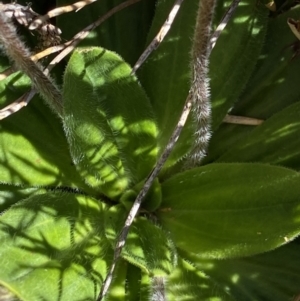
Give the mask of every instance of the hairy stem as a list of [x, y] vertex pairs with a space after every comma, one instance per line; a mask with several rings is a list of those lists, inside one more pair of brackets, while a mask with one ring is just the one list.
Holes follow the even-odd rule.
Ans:
[[195, 141], [190, 157], [187, 161], [186, 166], [187, 168], [195, 166], [199, 164], [206, 154], [208, 143], [211, 136], [210, 131], [211, 108], [210, 101], [209, 81], [208, 76], [208, 58], [210, 51], [210, 46], [211, 26], [215, 4], [215, 0], [200, 0], [196, 21], [196, 24], [194, 33], [192, 50], [191, 54], [192, 58], [192, 82], [190, 92], [193, 103], [193, 112], [196, 126]]
[[26, 48], [24, 44], [20, 39], [17, 34], [16, 29], [9, 18], [1, 11], [1, 3], [0, 6], [0, 41], [2, 45], [2, 48], [6, 54], [19, 70], [23, 71], [31, 80], [35, 88], [40, 94], [47, 102], [50, 106], [58, 115], [62, 115], [62, 103], [61, 94], [57, 87], [53, 84], [52, 80], [43, 73], [42, 68], [39, 64], [35, 63], [30, 57], [30, 51]]
[[166, 282], [165, 277], [153, 277], [151, 283], [152, 288], [151, 289], [151, 294], [150, 301], [167, 301], [167, 298], [165, 288]]

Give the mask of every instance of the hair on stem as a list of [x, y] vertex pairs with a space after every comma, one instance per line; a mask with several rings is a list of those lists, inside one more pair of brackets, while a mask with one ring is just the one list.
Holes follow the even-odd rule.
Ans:
[[210, 43], [212, 20], [216, 0], [204, 0], [199, 1], [199, 5], [194, 32], [193, 42], [191, 54], [191, 60], [192, 78], [190, 92], [193, 105], [193, 115], [196, 127], [195, 138], [195, 142], [190, 154], [185, 165], [185, 168], [189, 168], [198, 165], [205, 156], [209, 141], [211, 136], [210, 131], [211, 111], [208, 69], [210, 49]]
[[12, 23], [10, 19], [1, 10], [1, 3], [0, 6], [0, 41], [2, 45], [2, 49], [9, 58], [14, 64], [16, 68], [22, 71], [30, 78], [32, 82], [34, 87], [46, 101], [49, 105], [58, 115], [62, 115], [62, 103], [61, 94], [58, 88], [56, 87], [51, 79], [43, 73], [41, 65], [33, 61], [30, 57], [30, 51], [26, 48], [24, 44], [18, 36], [15, 27]]

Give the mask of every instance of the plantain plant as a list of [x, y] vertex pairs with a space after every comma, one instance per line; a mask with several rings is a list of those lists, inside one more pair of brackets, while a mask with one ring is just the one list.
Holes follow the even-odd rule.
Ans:
[[[287, 23], [294, 24], [296, 32], [300, 10], [297, 1], [240, 1], [234, 12], [228, 11], [229, 6], [239, 1], [221, 0], [200, 0], [177, 1], [179, 10], [165, 38], [138, 70], [135, 62], [160, 30], [174, 4], [171, 0], [142, 0], [114, 14], [86, 36], [73, 52], [52, 70], [52, 76], [59, 85], [43, 73], [42, 65], [48, 63], [46, 58], [39, 66], [30, 55], [54, 36], [56, 44], [67, 42], [78, 32], [124, 1], [117, 0], [81, 1], [89, 5], [70, 13], [57, 15], [55, 30], [47, 23], [44, 32], [36, 21], [39, 17], [31, 12], [24, 2], [0, 5], [0, 39], [2, 44], [0, 94], [1, 107], [5, 107], [20, 97], [18, 101], [0, 111], [0, 163], [0, 300], [49, 301], [127, 300], [176, 301], [198, 300], [279, 301], [298, 300], [300, 292], [300, 265], [298, 236], [300, 232], [300, 99], [298, 43]], [[61, 8], [74, 2], [68, 0], [33, 1], [32, 9], [41, 15], [54, 6]], [[46, 103], [37, 96], [23, 109], [32, 83]], [[188, 104], [192, 111], [183, 127], [178, 126], [178, 121]], [[10, 44], [22, 43], [29, 46], [16, 54]], [[217, 25], [226, 23], [222, 15], [229, 20], [225, 28]], [[27, 22], [28, 13], [34, 16]], [[132, 216], [132, 207], [138, 208]], [[6, 72], [13, 65], [13, 72]]]

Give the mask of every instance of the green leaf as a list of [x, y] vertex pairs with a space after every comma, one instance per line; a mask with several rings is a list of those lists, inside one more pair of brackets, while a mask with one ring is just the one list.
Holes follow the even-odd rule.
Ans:
[[240, 139], [233, 147], [217, 160], [217, 162], [259, 162], [283, 165], [290, 168], [299, 169], [300, 167], [300, 155], [299, 151], [300, 147], [300, 141], [299, 137], [300, 127], [300, 102], [299, 102], [292, 105], [271, 117], [261, 125], [257, 127], [248, 135], [244, 139]]
[[233, 124], [223, 123], [216, 131], [212, 133], [211, 141], [210, 139], [209, 144], [207, 155], [202, 162], [202, 165], [207, 165], [205, 164], [214, 163], [222, 155], [237, 143], [241, 139], [245, 138], [251, 131], [255, 129], [255, 126], [249, 126]]
[[34, 194], [46, 193], [46, 189], [43, 188], [29, 187], [16, 186], [4, 184], [0, 184], [0, 214], [5, 210], [9, 208], [12, 205], [23, 199], [24, 199]]
[[148, 174], [155, 163], [157, 150], [156, 145], [156, 127], [151, 106], [144, 92], [136, 79], [131, 73], [131, 69], [117, 54], [101, 48], [90, 48], [88, 49], [75, 51], [68, 64], [64, 78], [63, 96], [64, 102], [64, 125], [73, 160], [81, 175], [89, 185], [98, 189], [110, 197], [115, 198], [128, 188], [144, 179]]
[[[250, 0], [245, 0], [243, 4], [238, 6], [232, 17], [218, 39], [216, 45], [211, 54], [210, 61], [210, 68], [209, 72], [211, 79], [212, 118], [212, 127], [214, 131], [219, 126], [234, 103], [238, 100], [254, 69], [259, 57], [265, 38], [267, 27], [267, 21], [268, 11], [263, 4], [258, 4], [258, 2]], [[227, 7], [233, 1], [225, 1]]]
[[[130, 263], [140, 268], [145, 272], [151, 275], [159, 276], [168, 274], [172, 271], [176, 264], [177, 254], [173, 243], [163, 230], [156, 225], [152, 224], [150, 221], [143, 217], [136, 218], [131, 227], [126, 242], [125, 247], [123, 248], [121, 256]], [[119, 234], [123, 226], [128, 213], [124, 210], [122, 205], [118, 205], [110, 208], [108, 212], [106, 212], [105, 219], [105, 233], [113, 248], [114, 247]]]
[[238, 300], [249, 301], [256, 301], [267, 300], [278, 301], [295, 300], [294, 297], [300, 294], [299, 284], [300, 282], [300, 272], [299, 245], [290, 242], [289, 244], [267, 253], [245, 258], [225, 260], [203, 260], [194, 255], [184, 252], [183, 256], [192, 262], [199, 269], [203, 271], [215, 281], [227, 288], [227, 291]]
[[0, 249], [0, 283], [10, 290], [23, 301], [44, 300], [64, 300], [69, 301], [94, 300], [102, 282], [107, 272], [107, 268], [111, 261], [112, 257], [109, 244], [105, 238], [102, 224], [104, 205], [99, 201], [89, 197], [81, 195], [62, 193], [48, 193], [46, 194], [33, 196], [16, 204], [0, 216], [0, 241], [5, 242]]
[[293, 56], [297, 54], [297, 41], [287, 24], [287, 19], [292, 18], [299, 19], [300, 7], [294, 9], [274, 18], [270, 18], [268, 24], [268, 30], [265, 43], [261, 54], [259, 62], [253, 75], [245, 89], [238, 104], [233, 111], [233, 114], [241, 115], [246, 114], [251, 117], [266, 119], [283, 109], [292, 104], [299, 101], [300, 88], [296, 79], [299, 73], [300, 64], [300, 60]]
[[162, 192], [163, 198], [162, 207], [158, 213], [158, 217], [164, 230], [169, 231], [172, 238], [177, 246], [185, 250], [195, 253], [204, 258], [223, 258], [250, 255], [270, 250], [286, 243], [298, 235], [300, 231], [300, 176], [297, 172], [284, 168], [262, 164], [213, 164], [187, 171], [174, 176], [162, 184]]
[[[60, 122], [58, 119], [43, 102], [40, 98], [35, 97], [26, 108], [8, 117], [0, 122], [0, 182], [17, 185], [44, 186], [68, 186], [86, 189], [86, 186], [79, 176], [75, 168], [72, 163], [64, 133]], [[15, 73], [4, 80], [0, 81], [0, 102], [1, 106], [5, 106], [19, 98], [25, 92], [30, 88], [29, 81], [19, 73]]]
[[[299, 101], [300, 87], [296, 79], [298, 75], [300, 67], [300, 61], [297, 57], [292, 58], [297, 48], [295, 37], [287, 25], [287, 18], [299, 19], [300, 7], [295, 7], [294, 9], [276, 17], [268, 19], [267, 33], [265, 42], [259, 60], [249, 81], [238, 101], [235, 105], [230, 114], [262, 119], [264, 120], [279, 112], [294, 103]], [[245, 138], [255, 127], [251, 126], [227, 124], [222, 124], [213, 134], [209, 147], [208, 156], [204, 163], [213, 162], [230, 149]]]
[[231, 301], [236, 300], [231, 297], [215, 282], [198, 269], [197, 269], [190, 263], [184, 260], [180, 259], [178, 266], [172, 273], [168, 278], [166, 282], [168, 301], [192, 301], [196, 300], [207, 301]]

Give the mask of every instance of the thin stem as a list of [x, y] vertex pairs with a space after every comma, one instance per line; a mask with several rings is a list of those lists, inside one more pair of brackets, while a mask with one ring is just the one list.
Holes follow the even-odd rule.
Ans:
[[151, 294], [150, 301], [167, 301], [166, 296], [165, 286], [166, 282], [164, 277], [153, 277], [151, 283]]
[[54, 84], [51, 79], [44, 74], [40, 65], [31, 60], [29, 51], [22, 42], [17, 35], [16, 30], [5, 13], [0, 10], [0, 39], [2, 46], [2, 48], [10, 59], [12, 60], [16, 67], [25, 73], [31, 80], [33, 84], [36, 89], [47, 102], [50, 106], [58, 115], [62, 115], [62, 103], [61, 94], [57, 87]]
[[38, 28], [48, 20], [51, 18], [56, 17], [65, 13], [71, 12], [75, 10], [76, 12], [83, 8], [84, 6], [88, 5], [97, 1], [98, 0], [83, 0], [85, 1], [80, 1], [69, 5], [56, 8], [50, 11], [46, 14], [45, 15], [36, 17], [30, 25], [29, 28], [30, 30], [34, 30]]
[[11, 66], [6, 69], [0, 73], [0, 81], [3, 80], [9, 76], [17, 71], [18, 71], [16, 67], [14, 66], [15, 65]]
[[27, 106], [30, 101], [34, 96], [36, 93], [37, 92], [33, 89], [23, 95], [18, 99], [12, 103], [1, 110], [0, 111], [0, 120], [1, 120], [15, 113], [24, 107]]
[[208, 54], [210, 54], [216, 43], [216, 42], [220, 35], [227, 25], [229, 21], [232, 17], [240, 1], [241, 0], [233, 0], [230, 6], [222, 18], [220, 22], [212, 36], [211, 35], [209, 47]]
[[168, 16], [168, 17], [161, 28], [158, 33], [144, 51], [135, 64], [132, 70], [132, 73], [135, 73], [154, 50], [156, 50], [163, 40], [170, 29], [177, 14], [179, 10], [181, 5], [184, 0], [176, 0]]
[[265, 120], [253, 118], [241, 116], [230, 115], [226, 115], [224, 119], [223, 120], [224, 123], [229, 123], [233, 124], [246, 125], [256, 126], [262, 124], [264, 121]]

